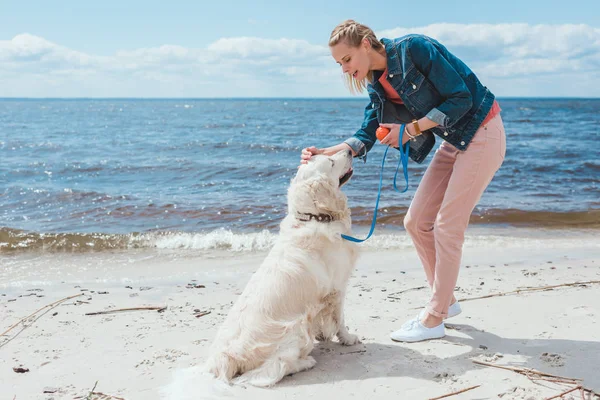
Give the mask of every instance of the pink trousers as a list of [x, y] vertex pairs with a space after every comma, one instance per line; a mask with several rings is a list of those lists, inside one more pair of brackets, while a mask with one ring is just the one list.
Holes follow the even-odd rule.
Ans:
[[452, 302], [454, 289], [458, 278], [465, 232], [472, 212], [484, 191], [503, 162], [506, 149], [506, 138], [502, 120], [499, 114], [484, 126], [480, 127], [465, 151], [460, 151], [445, 141], [437, 150], [423, 177], [412, 201], [404, 221], [405, 227], [411, 237], [424, 268], [428, 282], [432, 290], [432, 297], [427, 308], [428, 312], [434, 316], [445, 317]]

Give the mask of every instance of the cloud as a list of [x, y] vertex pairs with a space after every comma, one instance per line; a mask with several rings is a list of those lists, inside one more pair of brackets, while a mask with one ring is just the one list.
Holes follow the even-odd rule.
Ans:
[[600, 67], [600, 30], [586, 25], [572, 25], [478, 24], [465, 25], [455, 24], [436, 24], [410, 29], [399, 28], [378, 32], [379, 36], [396, 37], [411, 33], [421, 33], [435, 38], [479, 72], [494, 78], [508, 78], [529, 75], [533, 77], [538, 74], [563, 74], [573, 72], [597, 72]]
[[[188, 48], [176, 45], [165, 45], [128, 51], [116, 51], [111, 57], [83, 53], [49, 41], [44, 38], [24, 33], [9, 40], [0, 40], [0, 96], [53, 97], [194, 97], [347, 96], [340, 69], [332, 59], [326, 46], [312, 44], [304, 40], [284, 38], [277, 40], [252, 37], [221, 38], [204, 48]], [[600, 92], [600, 29], [584, 25], [468, 24], [435, 24], [422, 27], [389, 29], [377, 32], [378, 37], [398, 37], [408, 33], [423, 33], [437, 39], [472, 68], [484, 83], [500, 96], [520, 95], [539, 96], [597, 96]]]

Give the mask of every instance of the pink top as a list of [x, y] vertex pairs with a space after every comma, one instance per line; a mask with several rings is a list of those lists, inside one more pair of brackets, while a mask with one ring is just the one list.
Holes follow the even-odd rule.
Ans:
[[403, 102], [400, 97], [396, 91], [386, 79], [388, 71], [386, 67], [386, 69], [382, 75], [380, 76], [379, 81], [381, 84], [385, 92], [386, 98], [394, 103], [399, 104], [403, 104]]
[[495, 100], [488, 114], [484, 120], [481, 125], [482, 126], [486, 125], [490, 120], [500, 113], [501, 109], [497, 101]]

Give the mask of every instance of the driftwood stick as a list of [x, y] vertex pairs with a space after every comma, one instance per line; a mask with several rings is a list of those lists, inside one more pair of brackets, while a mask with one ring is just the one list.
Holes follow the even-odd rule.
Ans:
[[199, 318], [212, 313], [210, 312], [212, 311], [202, 311], [204, 312], [200, 312], [196, 314], [195, 315], [196, 318]]
[[437, 400], [445, 398], [472, 390], [481, 386], [482, 385], [478, 385], [471, 387], [457, 391], [447, 394], [437, 397], [429, 399], [430, 400]]
[[539, 377], [534, 379], [543, 380], [547, 382], [555, 383], [568, 384], [573, 384], [577, 385], [578, 383], [578, 381], [573, 379], [552, 379], [545, 377]]
[[103, 398], [118, 400], [126, 400], [123, 398], [114, 396], [105, 394], [106, 393], [98, 392], [92, 392], [93, 395], [97, 395], [102, 397]]
[[359, 353], [364, 353], [368, 351], [365, 349], [363, 349], [361, 350], [346, 352], [341, 352], [340, 355], [354, 354]]
[[472, 360], [473, 363], [486, 366], [498, 368], [520, 373], [525, 374], [531, 373], [546, 377], [568, 380], [573, 381], [580, 381], [583, 379], [576, 378], [564, 377], [550, 374], [535, 370], [536, 369], [523, 368], [504, 366], [494, 364], [476, 360]]
[[555, 285], [546, 286], [540, 287], [534, 287], [522, 289], [518, 289], [513, 291], [496, 293], [478, 297], [467, 298], [459, 299], [458, 301], [462, 302], [480, 299], [503, 296], [513, 294], [517, 294], [552, 289], [560, 287], [564, 287], [581, 285], [590, 284], [595, 284], [600, 283], [600, 280], [593, 281], [575, 282], [570, 283]]
[[594, 281], [574, 282], [565, 284], [561, 284], [545, 286], [541, 287], [535, 287], [531, 286], [519, 287], [519, 290], [542, 290], [551, 289], [559, 287], [569, 286], [573, 286], [589, 284], [593, 284], [600, 283], [600, 281], [596, 280]]
[[553, 399], [562, 398], [563, 395], [573, 392], [573, 391], [581, 389], [581, 386], [577, 386], [573, 388], [572, 388], [561, 393], [557, 395], [550, 397], [544, 400], [549, 400]]
[[14, 328], [24, 321], [25, 321], [46, 308], [50, 308], [50, 309], [55, 307], [59, 304], [70, 299], [83, 295], [83, 293], [67, 297], [49, 304], [42, 307], [26, 317], [23, 318], [16, 323], [14, 324], [1, 334], [0, 333], [0, 337], [5, 335]]
[[390, 293], [387, 297], [395, 298], [393, 296], [402, 294], [410, 291], [421, 290], [426, 288], [426, 286], [419, 286], [421, 287], [416, 287], [403, 290], [398, 292], [392, 293]]
[[[524, 293], [531, 292], [554, 289], [554, 288], [563, 287], [600, 283], [599, 279], [594, 281], [574, 282], [570, 283], [555, 285], [539, 287], [535, 287], [513, 290], [515, 291], [503, 292], [495, 293], [477, 297], [463, 298], [457, 300], [463, 302], [488, 298], [505, 296], [507, 295]], [[419, 309], [423, 307], [414, 307], [410, 309]]]
[[94, 386], [86, 398], [86, 400], [90, 400], [92, 395], [93, 394], [98, 382], [99, 381], [96, 381]]
[[127, 311], [146, 310], [155, 310], [159, 312], [166, 310], [167, 306], [146, 306], [148, 307], [143, 307], [125, 308], [102, 311], [86, 313], [85, 315], [95, 315], [108, 314]]
[[596, 392], [590, 389], [588, 389], [584, 387], [582, 387], [582, 390], [585, 392], [589, 393], [592, 397], [589, 399], [591, 399], [595, 398], [600, 399], [600, 395], [596, 393]]

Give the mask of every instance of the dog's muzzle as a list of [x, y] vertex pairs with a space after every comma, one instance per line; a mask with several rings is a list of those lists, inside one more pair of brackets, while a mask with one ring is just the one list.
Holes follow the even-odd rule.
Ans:
[[339, 178], [339, 187], [340, 187], [344, 184], [350, 179], [353, 174], [353, 170], [351, 167], [344, 175]]

